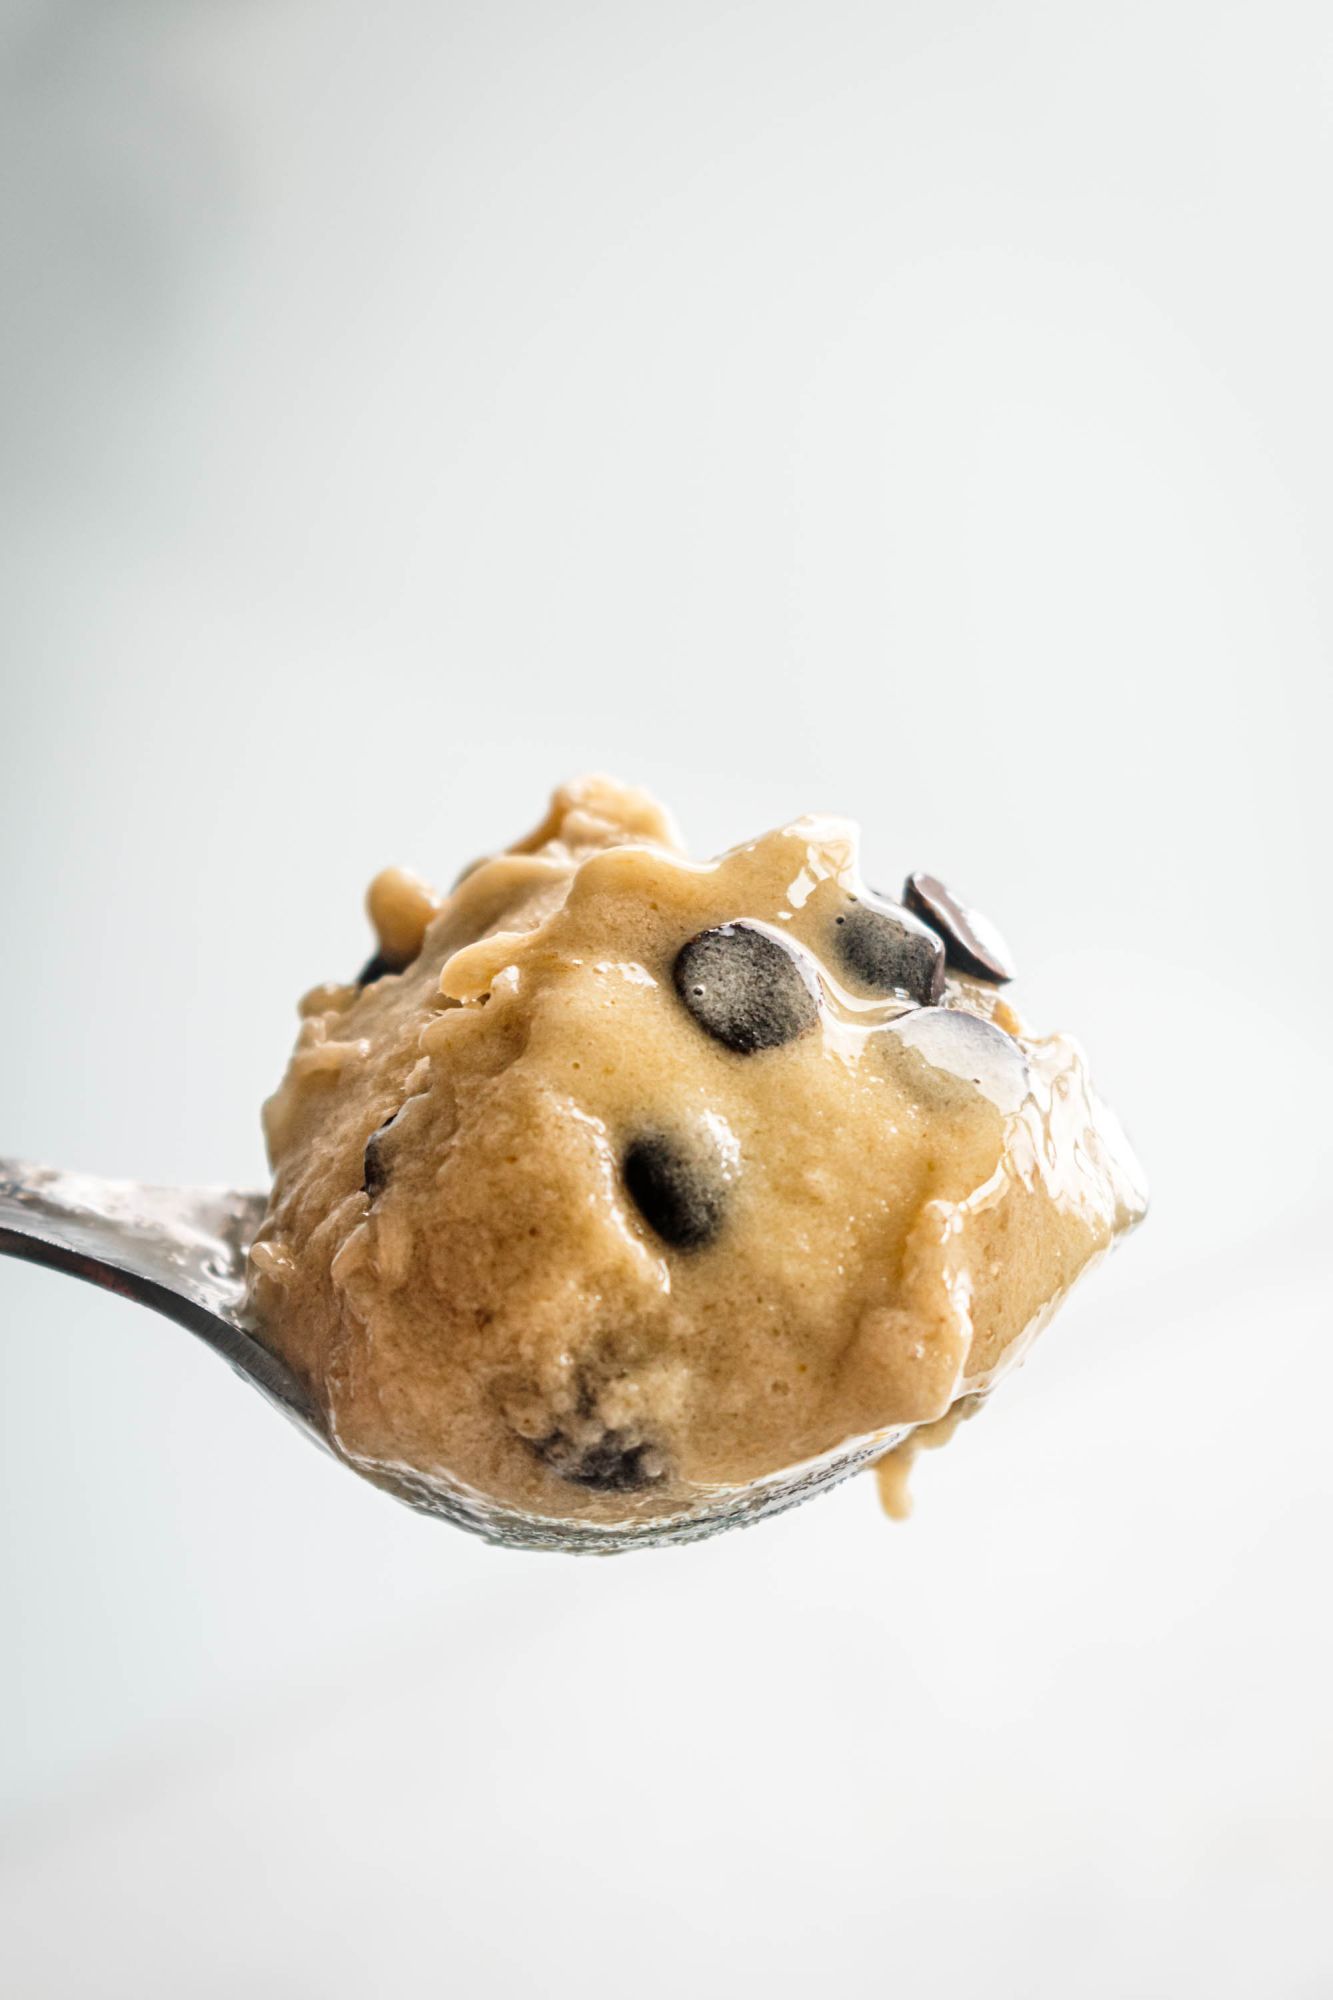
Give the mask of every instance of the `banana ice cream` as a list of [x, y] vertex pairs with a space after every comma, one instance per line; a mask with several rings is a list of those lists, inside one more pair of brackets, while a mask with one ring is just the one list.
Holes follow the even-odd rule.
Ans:
[[1084, 1270], [1144, 1213], [1141, 1179], [1117, 1124], [1094, 1095], [1077, 1045], [1031, 1032], [1005, 995], [1012, 968], [999, 935], [930, 875], [912, 875], [898, 901], [870, 890], [859, 874], [856, 828], [838, 818], [806, 817], [704, 864], [687, 859], [670, 819], [651, 798], [602, 778], [563, 787], [534, 834], [468, 870], [447, 897], [398, 870], [377, 877], [368, 898], [379, 946], [357, 982], [318, 987], [301, 1003], [302, 1027], [285, 1079], [264, 1110], [274, 1189], [251, 1259], [253, 1320], [320, 1402], [334, 1447], [363, 1472], [475, 1493], [539, 1519], [616, 1523], [683, 1514], [710, 1493], [764, 1479], [855, 1441], [867, 1461], [984, 1397]]

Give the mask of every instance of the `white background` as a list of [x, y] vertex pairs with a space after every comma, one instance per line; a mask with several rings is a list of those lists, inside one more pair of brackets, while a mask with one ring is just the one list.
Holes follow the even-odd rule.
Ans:
[[530, 825], [555, 778], [600, 765], [664, 792], [702, 853], [813, 807], [860, 818], [872, 880], [927, 865], [958, 884], [1011, 934], [1031, 1015], [1078, 1031], [1138, 1144], [1156, 1194], [1149, 1225], [1075, 1301], [991, 1413], [918, 1471], [916, 1519], [890, 1527], [864, 1480], [789, 1518], [704, 1547], [597, 1563], [492, 1552], [400, 1509], [308, 1450], [186, 1335], [119, 1302], [15, 1265], [0, 1270], [4, 1811], [0, 1827], [0, 1983], [17, 1996], [585, 1995], [889, 1990], [941, 1999], [1329, 1994], [1330, 1728], [1329, 854], [1333, 23], [1323, 4], [527, 3], [10, 1], [0, 6], [0, 1149], [115, 1175], [253, 1184], [263, 1173], [256, 1109], [283, 1066], [298, 991], [361, 960], [363, 883], [389, 860], [437, 877]]

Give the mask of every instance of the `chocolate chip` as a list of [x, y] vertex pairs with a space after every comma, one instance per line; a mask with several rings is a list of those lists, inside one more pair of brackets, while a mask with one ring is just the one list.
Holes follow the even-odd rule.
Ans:
[[997, 1108], [1006, 1114], [1018, 1110], [1029, 1090], [1027, 1061], [1017, 1041], [993, 1024], [963, 1009], [934, 1008], [914, 1011], [892, 1022], [884, 1032], [895, 1036], [932, 1068], [978, 1089]]
[[416, 951], [407, 957], [387, 955], [382, 949], [376, 951], [363, 967], [357, 976], [356, 984], [363, 988], [387, 976], [401, 974], [415, 961]]
[[626, 1188], [650, 1227], [669, 1245], [680, 1250], [697, 1250], [712, 1242], [722, 1227], [725, 1207], [725, 1183], [721, 1170], [710, 1161], [703, 1145], [687, 1147], [656, 1132], [638, 1136], [625, 1151], [622, 1167]]
[[676, 992], [702, 1029], [734, 1051], [745, 1054], [780, 1046], [801, 1037], [817, 1024], [820, 996], [815, 976], [802, 955], [777, 937], [740, 921], [700, 933], [683, 947], [675, 961], [673, 974]]
[[373, 1202], [384, 1190], [388, 1181], [388, 1168], [384, 1157], [382, 1142], [383, 1136], [390, 1128], [398, 1114], [394, 1113], [372, 1133], [366, 1143], [363, 1158], [363, 1190]]
[[664, 1457], [657, 1448], [620, 1430], [608, 1429], [591, 1438], [580, 1438], [559, 1429], [532, 1443], [531, 1448], [550, 1469], [569, 1482], [600, 1492], [637, 1492], [665, 1478]]
[[987, 918], [958, 901], [940, 880], [924, 872], [910, 874], [904, 887], [904, 902], [943, 936], [948, 963], [960, 970], [993, 983], [1004, 984], [1016, 976], [1012, 958], [1004, 939]]
[[839, 962], [853, 980], [879, 994], [904, 996], [922, 1007], [937, 1003], [943, 990], [946, 952], [937, 934], [902, 907], [867, 897], [852, 897], [846, 910], [835, 918], [834, 947]]
[[401, 969], [388, 961], [381, 952], [376, 952], [365, 964], [357, 976], [356, 985], [363, 988], [378, 981], [382, 978]]

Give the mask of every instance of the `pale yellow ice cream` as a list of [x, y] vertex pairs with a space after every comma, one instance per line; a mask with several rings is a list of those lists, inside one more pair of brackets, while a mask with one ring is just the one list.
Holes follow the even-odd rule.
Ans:
[[708, 1489], [758, 1479], [856, 1438], [892, 1437], [990, 1389], [1084, 1268], [1144, 1212], [1139, 1175], [1116, 1123], [1096, 1100], [1074, 1043], [1030, 1034], [995, 983], [944, 964], [961, 949], [860, 881], [855, 830], [839, 819], [807, 818], [703, 864], [686, 860], [668, 816], [646, 795], [594, 778], [562, 789], [532, 837], [469, 870], [447, 898], [397, 870], [378, 878], [369, 899], [381, 946], [360, 983], [310, 993], [289, 1072], [264, 1112], [275, 1187], [252, 1257], [252, 1305], [264, 1337], [316, 1392], [337, 1449], [356, 1465], [444, 1478], [538, 1516], [612, 1522], [676, 1514]]

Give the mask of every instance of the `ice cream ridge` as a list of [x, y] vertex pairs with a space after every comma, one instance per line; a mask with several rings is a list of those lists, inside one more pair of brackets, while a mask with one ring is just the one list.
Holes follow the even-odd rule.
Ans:
[[539, 828], [505, 852], [473, 865], [446, 897], [397, 869], [378, 876], [368, 897], [379, 946], [358, 980], [308, 993], [290, 1067], [264, 1112], [274, 1187], [251, 1257], [250, 1312], [263, 1337], [314, 1393], [335, 1449], [360, 1469], [390, 1468], [551, 1519], [617, 1522], [678, 1514], [707, 1492], [765, 1478], [856, 1439], [896, 1512], [909, 1453], [986, 1397], [1083, 1271], [1144, 1214], [1143, 1180], [1116, 1121], [1093, 1093], [1079, 1047], [1062, 1035], [1034, 1036], [1005, 996], [1012, 969], [1000, 936], [930, 875], [913, 874], [895, 901], [862, 881], [854, 824], [808, 816], [702, 864], [687, 858], [669, 816], [648, 795], [596, 776], [560, 788]]

